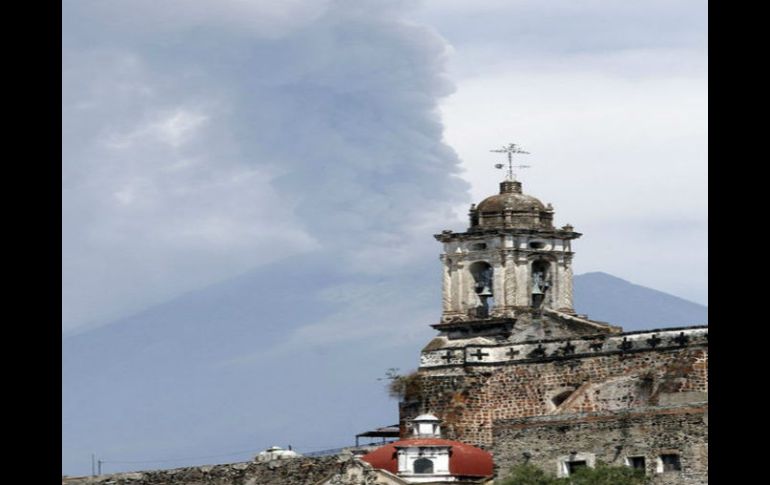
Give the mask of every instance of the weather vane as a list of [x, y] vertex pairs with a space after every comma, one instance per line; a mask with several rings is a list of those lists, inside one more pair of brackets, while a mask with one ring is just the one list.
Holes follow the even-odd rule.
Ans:
[[[513, 143], [511, 143], [507, 146], [505, 146], [500, 149], [492, 150], [490, 152], [501, 153], [507, 153], [508, 159], [508, 168], [507, 179], [512, 181], [516, 179], [513, 172], [513, 168], [530, 168], [530, 165], [518, 165], [514, 166], [512, 163], [512, 154], [529, 154], [529, 152], [525, 151], [520, 147]], [[504, 164], [495, 164], [495, 168], [500, 169], [504, 168]]]

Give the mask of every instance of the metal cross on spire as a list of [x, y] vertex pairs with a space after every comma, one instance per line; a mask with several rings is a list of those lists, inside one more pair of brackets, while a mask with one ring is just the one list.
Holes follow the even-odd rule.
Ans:
[[[513, 172], [513, 168], [530, 168], [530, 165], [518, 165], [514, 166], [512, 163], [512, 154], [529, 154], [529, 152], [525, 151], [519, 146], [513, 143], [508, 144], [510, 145], [500, 148], [502, 149], [491, 150], [491, 152], [500, 153], [507, 153], [508, 159], [508, 168], [507, 179], [512, 181], [516, 179]], [[504, 164], [495, 164], [495, 168], [501, 169], [504, 168]]]

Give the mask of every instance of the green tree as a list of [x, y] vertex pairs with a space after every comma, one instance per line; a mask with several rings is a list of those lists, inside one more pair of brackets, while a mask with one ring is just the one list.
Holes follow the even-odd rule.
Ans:
[[513, 467], [507, 477], [499, 485], [643, 485], [648, 482], [643, 471], [624, 466], [612, 466], [602, 463], [598, 463], [594, 468], [587, 467], [579, 468], [567, 478], [557, 478], [531, 464], [524, 464]]
[[577, 469], [570, 477], [562, 479], [564, 484], [577, 485], [644, 485], [647, 481], [644, 471], [626, 466], [612, 466], [602, 463], [598, 463], [594, 468], [585, 467]]
[[521, 464], [513, 467], [505, 479], [499, 485], [557, 485], [561, 482], [556, 478], [546, 473], [546, 472], [532, 464]]

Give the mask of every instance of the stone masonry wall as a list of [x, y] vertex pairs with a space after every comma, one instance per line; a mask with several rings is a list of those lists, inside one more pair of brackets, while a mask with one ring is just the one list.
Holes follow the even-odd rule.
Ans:
[[[493, 451], [498, 477], [505, 477], [512, 466], [528, 462], [554, 474], [563, 474], [563, 462], [571, 458], [601, 461], [613, 465], [625, 465], [627, 457], [644, 456], [646, 465], [646, 474], [651, 477], [654, 485], [698, 485], [707, 483], [708, 461], [708, 444], [707, 405], [659, 407], [616, 412], [586, 413], [497, 421], [494, 426], [494, 442]], [[680, 456], [681, 471], [659, 472], [658, 457], [664, 453], [675, 453]]]
[[546, 359], [540, 362], [486, 365], [471, 365], [433, 369], [419, 369], [419, 385], [411, 395], [407, 395], [400, 406], [401, 426], [404, 431], [409, 420], [422, 413], [433, 413], [442, 419], [444, 436], [487, 448], [492, 445], [492, 423], [499, 420], [553, 414], [631, 409], [637, 407], [707, 400], [707, 346], [694, 346], [572, 358]]
[[263, 463], [253, 462], [181, 468], [174, 469], [113, 474], [94, 477], [75, 477], [63, 479], [63, 485], [227, 485], [309, 485], [314, 484], [347, 466], [348, 461], [336, 456], [313, 458], [305, 457], [272, 461]]

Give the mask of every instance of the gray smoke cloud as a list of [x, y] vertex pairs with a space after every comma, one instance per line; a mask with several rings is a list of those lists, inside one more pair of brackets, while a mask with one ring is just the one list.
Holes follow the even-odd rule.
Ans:
[[67, 2], [63, 5], [63, 174], [62, 187], [63, 327], [66, 331], [104, 322], [283, 257], [321, 250], [352, 271], [386, 271], [436, 253], [428, 234], [454, 217], [448, 208], [467, 201], [467, 184], [455, 176], [459, 162], [453, 150], [443, 143], [437, 103], [454, 89], [443, 73], [448, 46], [434, 31], [404, 20], [408, 2], [378, 1], [183, 1]]

